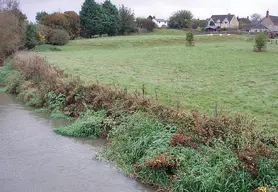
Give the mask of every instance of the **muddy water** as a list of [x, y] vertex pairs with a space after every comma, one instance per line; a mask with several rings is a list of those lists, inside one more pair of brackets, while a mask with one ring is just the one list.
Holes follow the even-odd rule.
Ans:
[[110, 165], [93, 159], [97, 151], [103, 145], [103, 141], [99, 141], [81, 140], [59, 136], [52, 132], [52, 128], [65, 124], [65, 122], [51, 120], [44, 115], [40, 114], [36, 114], [17, 102], [12, 97], [0, 92], [0, 191], [4, 192], [97, 192], [149, 192], [154, 191], [139, 184], [134, 181], [127, 178]]

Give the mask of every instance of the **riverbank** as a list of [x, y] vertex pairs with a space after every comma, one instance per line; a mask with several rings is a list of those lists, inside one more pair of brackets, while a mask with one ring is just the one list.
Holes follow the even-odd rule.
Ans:
[[0, 92], [0, 180], [1, 192], [60, 192], [64, 191], [69, 192], [129, 192], [154, 192], [154, 190], [140, 184], [125, 176], [112, 166], [95, 158], [95, 156], [103, 147], [105, 141], [101, 139], [72, 138], [59, 136], [52, 131], [53, 128], [67, 125], [72, 122], [61, 120], [51, 119], [49, 114], [43, 113], [33, 113], [33, 108], [25, 106], [11, 95]]
[[127, 93], [126, 91], [98, 84], [85, 85], [80, 79], [73, 77], [50, 65], [44, 60], [37, 56], [31, 57], [19, 54], [14, 56], [10, 64], [3, 69], [10, 69], [2, 73], [7, 74], [4, 80], [7, 92], [14, 94], [28, 105], [39, 108], [44, 108], [47, 112], [62, 113], [68, 117], [80, 118], [70, 126], [54, 130], [59, 134], [72, 136], [103, 137], [108, 139], [109, 143], [104, 153], [104, 157], [113, 162], [127, 174], [146, 183], [168, 190], [175, 191], [261, 191], [257, 188], [269, 186], [273, 191], [278, 185], [278, 141], [274, 136], [266, 136], [256, 131], [254, 122], [239, 114], [229, 116], [222, 114], [216, 108], [215, 115], [211, 116], [179, 110], [160, 104], [137, 93]]

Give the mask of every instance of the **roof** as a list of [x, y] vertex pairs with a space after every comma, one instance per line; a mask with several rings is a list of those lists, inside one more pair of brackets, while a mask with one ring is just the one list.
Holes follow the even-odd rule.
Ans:
[[269, 15], [269, 17], [275, 25], [278, 25], [278, 16], [273, 16]]
[[220, 20], [221, 24], [227, 17], [229, 22], [230, 22], [235, 15], [227, 14], [229, 15], [212, 15], [211, 18], [214, 22], [217, 22], [217, 20]]
[[168, 20], [162, 19], [155, 19], [157, 18], [153, 19], [156, 20], [158, 22], [168, 22]]
[[255, 26], [257, 25], [251, 24], [247, 24], [249, 25], [244, 25], [242, 26], [242, 30], [249, 30]]
[[253, 28], [252, 26], [252, 29], [269, 29], [263, 25], [261, 23], [257, 25], [256, 24]]
[[217, 29], [221, 27], [218, 26], [207, 26], [206, 29]]

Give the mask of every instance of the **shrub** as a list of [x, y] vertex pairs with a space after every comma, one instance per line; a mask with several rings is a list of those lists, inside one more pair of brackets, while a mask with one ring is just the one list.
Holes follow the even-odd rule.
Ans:
[[155, 27], [155, 24], [152, 20], [146, 19], [145, 18], [142, 22], [142, 27], [146, 29], [147, 29], [148, 32], [152, 32], [153, 31]]
[[186, 34], [186, 45], [189, 46], [194, 46], [195, 45], [194, 38], [194, 34], [191, 32], [190, 32]]
[[68, 43], [70, 39], [70, 37], [68, 33], [65, 30], [55, 29], [53, 30], [49, 33], [47, 37], [47, 41], [49, 44], [56, 45], [64, 45]]
[[264, 50], [262, 49], [265, 49], [267, 44], [268, 38], [268, 37], [265, 33], [261, 32], [259, 33], [257, 33], [255, 39], [255, 47], [254, 45], [255, 51], [259, 51], [260, 52]]
[[36, 27], [33, 23], [27, 25], [26, 34], [25, 47], [29, 49], [31, 49], [35, 47], [35, 46], [39, 44], [38, 36]]

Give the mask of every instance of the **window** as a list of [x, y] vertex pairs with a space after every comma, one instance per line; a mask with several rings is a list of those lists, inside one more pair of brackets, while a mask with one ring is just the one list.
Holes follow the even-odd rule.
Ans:
[[212, 20], [209, 25], [211, 26], [215, 26], [215, 24]]
[[226, 22], [225, 20], [225, 24], [228, 24], [227, 20]]

